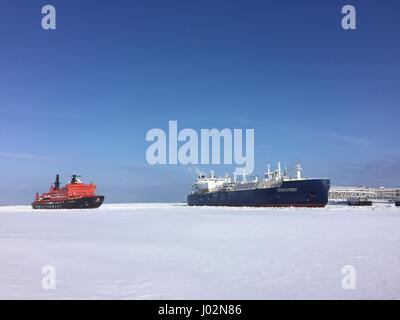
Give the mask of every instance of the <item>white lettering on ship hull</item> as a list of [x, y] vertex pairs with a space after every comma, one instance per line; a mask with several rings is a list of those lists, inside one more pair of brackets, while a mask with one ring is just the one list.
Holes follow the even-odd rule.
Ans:
[[294, 188], [296, 187], [292, 188], [278, 188], [277, 191], [280, 192], [297, 192], [298, 190], [298, 188]]

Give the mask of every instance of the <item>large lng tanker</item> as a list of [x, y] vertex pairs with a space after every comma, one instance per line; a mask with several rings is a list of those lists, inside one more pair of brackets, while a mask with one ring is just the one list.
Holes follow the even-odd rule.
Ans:
[[35, 199], [31, 206], [35, 209], [75, 209], [96, 208], [100, 207], [104, 200], [104, 196], [95, 195], [96, 188], [96, 184], [84, 184], [79, 180], [77, 175], [73, 175], [71, 181], [62, 188], [60, 186], [59, 176], [57, 174], [55, 184], [50, 187], [50, 191], [41, 195], [36, 193]]
[[330, 185], [330, 179], [301, 178], [301, 167], [299, 162], [293, 167], [297, 172], [296, 178], [289, 178], [287, 170], [284, 174], [281, 169], [280, 163], [278, 163], [278, 169], [271, 172], [269, 166], [264, 179], [259, 181], [255, 176], [252, 181], [246, 181], [245, 175], [242, 182], [237, 182], [235, 175], [233, 182], [229, 176], [222, 178], [216, 178], [212, 171], [209, 178], [203, 175], [199, 176], [197, 181], [192, 187], [192, 191], [187, 197], [187, 204], [190, 206], [242, 206], [265, 207], [323, 207], [327, 204]]

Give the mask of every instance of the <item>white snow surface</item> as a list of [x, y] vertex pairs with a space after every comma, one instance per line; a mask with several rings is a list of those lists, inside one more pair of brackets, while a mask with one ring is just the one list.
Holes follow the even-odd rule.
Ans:
[[[391, 204], [380, 204], [369, 207], [328, 206], [322, 209], [276, 208], [243, 208], [189, 207], [183, 204], [109, 204], [93, 210], [34, 210], [26, 206], [0, 207], [0, 299], [400, 299], [400, 209]], [[346, 265], [353, 265], [356, 271], [356, 290], [342, 289], [342, 267]], [[54, 265], [56, 272], [56, 290], [42, 289], [43, 265]]]

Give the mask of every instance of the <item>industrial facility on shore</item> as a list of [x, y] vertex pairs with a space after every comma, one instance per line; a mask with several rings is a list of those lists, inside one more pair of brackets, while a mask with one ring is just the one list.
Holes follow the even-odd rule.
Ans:
[[394, 201], [400, 199], [400, 188], [387, 188], [383, 187], [377, 188], [372, 188], [364, 186], [355, 187], [331, 186], [329, 193], [329, 200], [339, 200], [353, 198], [365, 198], [373, 200], [379, 200]]

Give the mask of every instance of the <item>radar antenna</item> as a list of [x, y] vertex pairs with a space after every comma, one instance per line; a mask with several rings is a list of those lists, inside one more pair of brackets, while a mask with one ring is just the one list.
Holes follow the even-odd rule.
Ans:
[[72, 175], [71, 176], [71, 182], [69, 182], [74, 184], [78, 183], [78, 179], [76, 179], [82, 176], [74, 174]]

